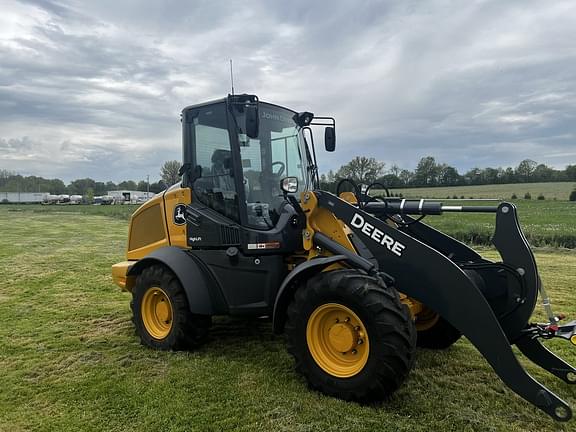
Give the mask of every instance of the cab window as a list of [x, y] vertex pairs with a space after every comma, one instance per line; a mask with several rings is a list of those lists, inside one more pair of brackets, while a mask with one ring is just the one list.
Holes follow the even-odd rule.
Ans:
[[226, 120], [225, 106], [220, 104], [199, 109], [193, 120], [193, 128], [195, 164], [201, 167], [201, 177], [194, 182], [193, 189], [195, 198], [232, 220], [239, 222], [239, 215], [238, 198], [233, 173], [232, 153]]

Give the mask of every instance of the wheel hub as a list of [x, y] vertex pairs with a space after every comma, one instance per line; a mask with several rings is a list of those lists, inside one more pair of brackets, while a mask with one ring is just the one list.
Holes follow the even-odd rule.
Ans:
[[337, 323], [329, 329], [328, 333], [329, 337], [328, 340], [331, 345], [338, 351], [344, 353], [352, 350], [352, 348], [356, 345], [355, 336], [355, 332], [352, 326], [348, 324]]
[[168, 336], [172, 328], [172, 306], [169, 298], [165, 291], [159, 287], [150, 287], [145, 293], [142, 300], [141, 313], [143, 323], [148, 333], [155, 339], [162, 340]]
[[369, 343], [367, 333], [363, 323], [356, 313], [346, 306], [335, 303], [327, 303], [316, 308], [309, 317], [306, 330], [306, 334], [309, 351], [318, 366], [328, 373], [336, 377], [345, 378], [358, 374], [365, 367], [369, 353]]
[[169, 321], [169, 307], [168, 307], [166, 302], [162, 300], [161, 301], [157, 303], [155, 312], [160, 321], [165, 322]]

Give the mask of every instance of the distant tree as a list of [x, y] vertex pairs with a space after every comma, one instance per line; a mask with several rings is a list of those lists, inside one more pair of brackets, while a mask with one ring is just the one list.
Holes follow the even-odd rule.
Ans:
[[511, 197], [512, 200], [514, 200], [518, 198], [516, 194], [514, 192]]
[[161, 192], [167, 188], [166, 184], [161, 180], [159, 182], [151, 183], [150, 186], [150, 192], [154, 193], [158, 193]]
[[45, 189], [43, 189], [44, 192], [48, 192], [56, 195], [65, 194], [67, 190], [66, 186], [62, 180], [58, 179], [50, 179], [52, 180], [47, 180], [47, 184]]
[[332, 171], [334, 170], [329, 170], [326, 176], [326, 180], [328, 183], [332, 183], [336, 181], [336, 177], [334, 172]]
[[401, 170], [398, 166], [397, 164], [394, 164], [390, 167], [389, 172], [389, 173], [397, 177], [399, 177]]
[[402, 170], [401, 170], [398, 176], [403, 185], [406, 186], [410, 185], [413, 181], [414, 177], [414, 175], [411, 171], [404, 169]]
[[532, 175], [533, 175], [533, 180], [536, 182], [546, 182], [551, 180], [554, 175], [554, 170], [546, 165], [544, 164], [540, 164], [535, 167], [535, 168]]
[[386, 187], [391, 188], [399, 187], [403, 186], [403, 182], [399, 179], [399, 177], [391, 173], [385, 175], [381, 177], [376, 180], [379, 184], [380, 183]]
[[499, 176], [499, 172], [498, 169], [488, 167], [482, 170], [481, 169], [480, 175], [482, 184], [496, 184], [498, 181]]
[[96, 195], [100, 196], [101, 195], [105, 195], [107, 192], [106, 184], [103, 182], [96, 182], [95, 185], [93, 193]]
[[162, 165], [160, 174], [162, 179], [165, 184], [170, 186], [179, 182], [181, 177], [178, 174], [181, 164], [175, 160], [170, 160], [172, 161], [167, 161]]
[[576, 181], [576, 165], [568, 165], [565, 170], [566, 180], [571, 181]]
[[482, 183], [482, 170], [479, 168], [475, 167], [470, 170], [464, 174], [464, 177], [467, 184], [473, 185], [477, 185]]
[[507, 167], [504, 172], [503, 179], [503, 183], [516, 183], [518, 182], [514, 169], [511, 167]]
[[544, 197], [543, 193], [541, 193], [537, 196], [537, 200], [545, 200], [545, 195]]
[[142, 180], [143, 181], [139, 181], [137, 185], [137, 189], [135, 190], [142, 191], [147, 191], [148, 189], [148, 184], [147, 182]]
[[71, 182], [68, 186], [68, 193], [71, 195], [86, 195], [88, 189], [92, 189], [93, 191], [96, 187], [96, 181], [90, 178], [84, 178], [82, 179], [77, 179]]
[[345, 178], [349, 178], [357, 183], [366, 184], [374, 182], [377, 178], [381, 176], [383, 172], [385, 164], [376, 160], [375, 158], [370, 158], [359, 156], [357, 156], [347, 164], [341, 167], [336, 174], [336, 177], [341, 179]]
[[88, 188], [84, 197], [85, 200], [87, 204], [92, 204], [94, 201], [94, 191], [92, 188]]
[[110, 191], [117, 190], [117, 186], [114, 182], [110, 181], [108, 181], [107, 183], [106, 181], [105, 187], [106, 191]]
[[454, 185], [458, 185], [461, 181], [461, 177], [457, 170], [453, 167], [448, 165], [443, 164], [440, 168], [439, 177], [439, 182], [440, 184], [449, 186]]
[[569, 197], [569, 201], [576, 201], [576, 188], [570, 193]]
[[532, 198], [530, 192], [526, 192], [524, 196], [524, 199], [529, 200]]
[[519, 181], [528, 182], [532, 179], [532, 176], [538, 163], [530, 159], [522, 160], [516, 169], [516, 171]]
[[3, 186], [3, 182], [10, 178], [12, 176], [16, 174], [16, 173], [4, 169], [0, 169], [0, 186]]
[[320, 189], [332, 192], [336, 192], [336, 185], [337, 185], [334, 174], [332, 170], [330, 170], [328, 174], [321, 174], [320, 177]]
[[129, 190], [133, 191], [137, 189], [137, 187], [136, 183], [132, 180], [126, 180], [128, 181], [123, 181], [119, 183], [117, 187], [121, 190]]
[[414, 174], [414, 183], [419, 186], [425, 186], [432, 185], [436, 184], [438, 175], [438, 167], [435, 160], [433, 156], [427, 156], [420, 159]]

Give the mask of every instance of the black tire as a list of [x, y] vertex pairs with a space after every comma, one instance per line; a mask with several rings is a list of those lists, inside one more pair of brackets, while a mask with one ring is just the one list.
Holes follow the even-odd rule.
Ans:
[[[196, 348], [206, 340], [211, 322], [211, 316], [191, 314], [186, 295], [178, 278], [167, 268], [161, 265], [153, 265], [144, 269], [137, 278], [133, 292], [133, 298], [130, 305], [133, 313], [133, 321], [138, 335], [143, 345], [160, 350], [184, 350]], [[160, 288], [169, 300], [171, 307], [171, 325], [167, 335], [161, 338], [154, 337], [146, 327], [142, 315], [143, 311], [142, 304], [145, 295], [149, 290]]]
[[417, 330], [417, 346], [422, 348], [433, 349], [447, 349], [460, 339], [462, 333], [440, 316], [432, 326], [424, 330]]
[[[404, 382], [413, 364], [415, 356], [416, 330], [408, 308], [401, 303], [397, 292], [394, 288], [384, 286], [381, 281], [356, 270], [343, 269], [329, 272], [323, 272], [302, 283], [298, 288], [287, 312], [286, 332], [289, 351], [296, 360], [296, 370], [307, 379], [309, 386], [326, 394], [346, 400], [353, 400], [364, 403], [386, 399]], [[361, 370], [352, 376], [343, 378], [329, 373], [317, 363], [310, 351], [307, 339], [307, 329], [309, 320], [316, 310], [329, 304], [343, 305], [354, 312], [365, 327], [369, 343], [368, 358]]]

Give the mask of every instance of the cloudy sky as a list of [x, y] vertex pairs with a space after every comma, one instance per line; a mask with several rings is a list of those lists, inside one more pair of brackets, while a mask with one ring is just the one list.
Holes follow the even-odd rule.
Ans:
[[100, 180], [159, 178], [159, 167], [166, 159], [180, 159], [180, 109], [186, 105], [225, 96], [230, 90], [228, 60], [234, 58], [236, 92], [256, 93], [262, 100], [337, 118], [337, 152], [320, 154], [320, 171], [337, 168], [356, 155], [366, 155], [412, 170], [421, 156], [430, 155], [463, 171], [475, 167], [516, 165], [526, 157], [560, 168], [576, 161], [576, 2], [531, 0], [463, 1], [347, 1], [316, 2], [295, 0], [284, 2], [248, 0], [238, 1], [0, 0], [0, 169], [69, 180], [87, 176]]

